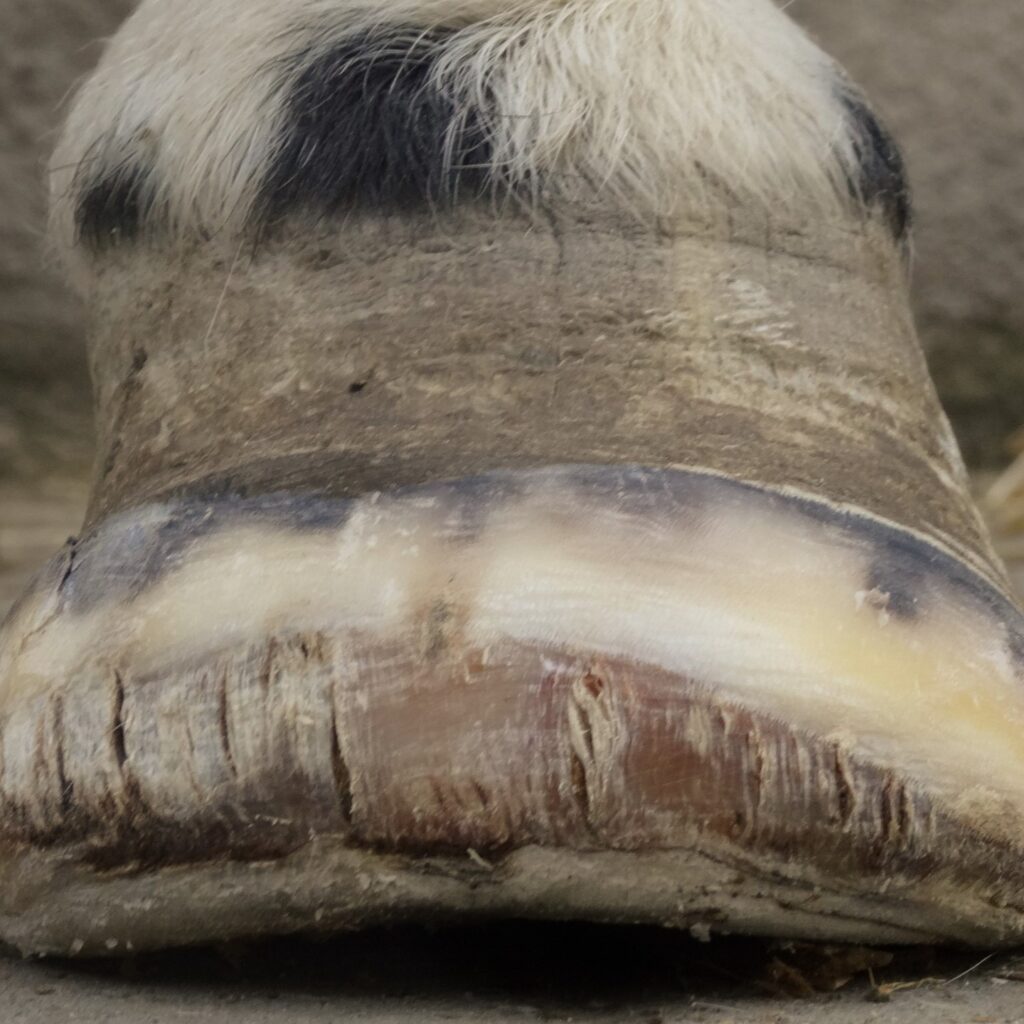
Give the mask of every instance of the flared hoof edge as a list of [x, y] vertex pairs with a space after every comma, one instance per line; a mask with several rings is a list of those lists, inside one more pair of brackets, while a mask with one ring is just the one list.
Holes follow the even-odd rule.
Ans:
[[1024, 626], [1019, 610], [993, 585], [929, 540], [851, 510], [690, 470], [573, 466], [510, 472], [346, 500], [287, 495], [207, 500], [192, 495], [109, 518], [50, 565], [9, 617], [0, 636], [0, 938], [27, 952], [118, 952], [249, 935], [324, 930], [402, 918], [501, 915], [627, 921], [850, 941], [1012, 943], [1024, 940]]

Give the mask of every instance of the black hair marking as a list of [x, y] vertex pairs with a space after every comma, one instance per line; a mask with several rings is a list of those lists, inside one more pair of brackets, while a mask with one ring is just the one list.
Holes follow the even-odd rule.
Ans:
[[856, 93], [844, 90], [840, 96], [847, 113], [859, 169], [858, 179], [850, 182], [851, 191], [865, 204], [880, 210], [897, 240], [904, 241], [909, 234], [912, 218], [912, 210], [909, 184], [902, 155], [895, 141], [862, 97]]
[[91, 177], [87, 174], [92, 165], [102, 163], [87, 157], [76, 176], [75, 187], [79, 194], [75, 211], [75, 225], [79, 240], [94, 250], [101, 250], [124, 241], [137, 238], [149, 217], [152, 205], [152, 195], [148, 171], [134, 164], [126, 163]]
[[393, 211], [428, 205], [449, 205], [458, 199], [478, 197], [494, 185], [491, 169], [492, 151], [480, 110], [461, 108], [433, 79], [434, 68], [452, 32], [400, 29], [356, 35], [326, 52], [311, 57], [308, 53], [295, 58], [302, 68], [286, 101], [286, 127], [263, 187], [257, 214], [271, 223], [300, 208], [328, 215], [359, 208]]

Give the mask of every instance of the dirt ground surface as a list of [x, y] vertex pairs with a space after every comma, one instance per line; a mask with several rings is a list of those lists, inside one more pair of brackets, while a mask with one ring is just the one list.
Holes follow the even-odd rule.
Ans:
[[1002, 954], [985, 959], [977, 952], [904, 951], [893, 953], [842, 948], [786, 947], [732, 939], [702, 944], [686, 936], [654, 930], [514, 923], [446, 932], [400, 931], [347, 936], [325, 943], [287, 942], [176, 954], [119, 963], [22, 962], [0, 960], [0, 1018], [7, 1024], [174, 1024], [193, 1021], [208, 1024], [386, 1024], [575, 1022], [586, 1024], [1024, 1024], [1024, 957]]

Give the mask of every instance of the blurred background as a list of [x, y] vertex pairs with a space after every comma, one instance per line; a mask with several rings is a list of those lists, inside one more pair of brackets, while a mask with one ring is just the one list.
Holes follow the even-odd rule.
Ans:
[[[1024, 2], [1012, 0], [796, 0], [787, 8], [864, 86], [905, 151], [914, 187], [917, 214], [914, 295], [919, 326], [939, 390], [959, 437], [1002, 551], [1024, 592], [1024, 456], [1024, 397], [1024, 59]], [[90, 409], [82, 311], [49, 264], [44, 244], [45, 166], [66, 96], [100, 56], [102, 41], [134, 7], [132, 0], [0, 0], [0, 616], [22, 585], [27, 574], [76, 530], [84, 503], [91, 458]]]

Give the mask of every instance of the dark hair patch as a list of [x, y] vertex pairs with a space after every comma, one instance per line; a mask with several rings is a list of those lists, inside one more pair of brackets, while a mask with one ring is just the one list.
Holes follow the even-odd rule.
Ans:
[[847, 112], [859, 166], [859, 179], [850, 182], [852, 192], [866, 204], [881, 210], [894, 236], [901, 241], [907, 237], [911, 225], [912, 213], [910, 193], [904, 161], [895, 141], [862, 97], [854, 93], [843, 92], [842, 100]]
[[152, 204], [147, 174], [134, 165], [126, 165], [106, 172], [81, 186], [75, 213], [76, 228], [79, 239], [93, 249], [100, 250], [138, 236], [148, 216]]
[[403, 210], [422, 204], [443, 205], [484, 193], [493, 185], [490, 145], [479, 110], [458, 108], [453, 98], [437, 87], [431, 76], [450, 32], [394, 29], [387, 33], [361, 34], [324, 53], [296, 57], [302, 69], [286, 102], [286, 127], [265, 182], [258, 215], [271, 222], [300, 208], [325, 215], [360, 208]]

